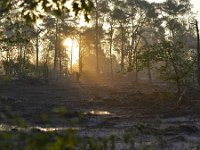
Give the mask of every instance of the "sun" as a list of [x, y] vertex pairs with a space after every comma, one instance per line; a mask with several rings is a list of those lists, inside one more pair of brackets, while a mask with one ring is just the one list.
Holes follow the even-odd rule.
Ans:
[[73, 65], [77, 64], [79, 59], [79, 45], [77, 40], [76, 39], [66, 38], [63, 43], [63, 44], [66, 48], [68, 55], [71, 61], [70, 61], [72, 64]]

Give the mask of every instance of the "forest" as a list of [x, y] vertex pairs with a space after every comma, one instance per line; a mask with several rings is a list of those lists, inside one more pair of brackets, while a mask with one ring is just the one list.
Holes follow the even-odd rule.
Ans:
[[0, 0], [0, 150], [185, 150], [200, 150], [200, 52], [199, 25], [196, 13], [192, 11], [193, 6], [190, 0], [167, 0], [163, 2], [151, 2], [147, 0]]

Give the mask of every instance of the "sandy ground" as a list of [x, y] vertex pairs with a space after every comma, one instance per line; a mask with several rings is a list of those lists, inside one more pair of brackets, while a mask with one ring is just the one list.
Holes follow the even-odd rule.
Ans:
[[[142, 137], [143, 141], [148, 144], [151, 141], [156, 142], [159, 136], [162, 136], [166, 144], [165, 149], [181, 149], [181, 146], [188, 148], [193, 148], [197, 146], [200, 140], [200, 121], [200, 92], [197, 90], [188, 91], [185, 95], [181, 104], [177, 106], [177, 100], [174, 95], [166, 88], [144, 84], [137, 85], [127, 82], [116, 83], [110, 84], [106, 83], [100, 84], [94, 84], [78, 83], [65, 80], [52, 81], [47, 83], [36, 79], [30, 79], [32, 80], [17, 81], [13, 81], [10, 83], [0, 82], [0, 118], [1, 124], [8, 125], [18, 125], [25, 124], [31, 127], [38, 126], [42, 128], [56, 128], [71, 127], [79, 129], [80, 135], [99, 136], [106, 136], [114, 134], [120, 138], [125, 132], [129, 132], [137, 129], [143, 127], [138, 139]], [[158, 132], [163, 134], [157, 135]]]

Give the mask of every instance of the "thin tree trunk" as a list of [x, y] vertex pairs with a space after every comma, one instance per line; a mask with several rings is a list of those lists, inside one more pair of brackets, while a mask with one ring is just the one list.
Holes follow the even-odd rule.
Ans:
[[120, 25], [121, 27], [121, 72], [123, 75], [124, 71], [124, 30], [122, 24]]
[[[133, 52], [135, 41], [136, 37], [135, 39], [135, 33], [137, 32], [138, 28], [137, 26], [135, 30], [134, 21], [135, 17], [132, 17], [131, 22], [131, 28], [132, 30], [131, 41], [132, 39], [129, 53], [129, 69], [131, 69], [132, 71], [133, 67]], [[132, 5], [132, 13], [134, 13], [134, 8]]]
[[48, 68], [48, 63], [49, 51], [48, 51], [46, 55], [44, 67], [45, 71], [45, 80], [47, 81], [49, 75]]
[[138, 65], [137, 54], [137, 50], [135, 50], [135, 82], [138, 83]]
[[110, 45], [109, 49], [110, 55], [110, 68], [111, 78], [113, 81], [113, 68], [112, 55], [112, 49], [113, 35], [113, 27], [111, 23], [110, 28], [111, 26], [110, 31]]
[[174, 61], [172, 51], [168, 50], [167, 49], [168, 54], [170, 57], [173, 69], [175, 73], [175, 79], [177, 91], [177, 95], [179, 98], [181, 93], [181, 89], [180, 78], [179, 73], [176, 63]]
[[82, 36], [80, 32], [79, 39], [79, 74], [83, 73], [82, 72], [82, 42], [81, 39], [82, 41]]
[[24, 51], [23, 56], [23, 68], [22, 69], [23, 73], [25, 73], [25, 69], [26, 61], [26, 53], [27, 47], [27, 43], [25, 43], [24, 49], [23, 53]]
[[[152, 85], [152, 80], [151, 69], [151, 65], [149, 57], [147, 59], [147, 66], [148, 74], [149, 84]], [[148, 46], [149, 44], [147, 40], [144, 36], [140, 35], [144, 40], [145, 41], [145, 45]], [[149, 49], [148, 50], [149, 52]]]
[[54, 61], [54, 77], [57, 78], [57, 59], [58, 45], [58, 34], [57, 36], [58, 32], [58, 18], [56, 21], [56, 33], [55, 44], [55, 48]]
[[134, 53], [135, 67], [135, 81], [137, 84], [138, 80], [138, 66], [137, 53], [137, 49], [141, 38], [139, 38], [137, 42], [136, 44], [135, 42]]
[[61, 44], [61, 40], [60, 35], [61, 37], [60, 32], [60, 27], [58, 27], [58, 45], [59, 59], [59, 73], [61, 77], [62, 71], [62, 55]]
[[149, 58], [148, 60], [147, 64], [148, 62], [147, 66], [148, 70], [148, 74], [149, 84], [152, 85], [152, 81], [151, 68]]
[[19, 65], [20, 69], [19, 67], [20, 70], [19, 70], [21, 74], [22, 70], [22, 45], [20, 44], [19, 48], [20, 46], [20, 54], [19, 59], [20, 67]]
[[99, 20], [98, 16], [99, 18], [98, 13], [98, 4], [97, 0], [95, 0], [96, 6], [96, 19], [95, 17], [96, 21], [96, 41], [95, 45], [96, 51], [96, 72], [98, 76], [99, 74], [99, 38], [98, 23], [98, 18]]
[[37, 28], [37, 32], [36, 35], [37, 33], [36, 38], [36, 73], [38, 76], [38, 71], [39, 57], [39, 32]]
[[128, 69], [129, 71], [132, 70], [132, 60], [133, 50], [131, 46], [128, 48], [128, 53], [129, 51], [128, 56]]
[[[73, 49], [74, 45], [73, 47], [74, 43], [74, 36], [72, 40], [71, 51], [71, 57], [70, 62], [71, 60], [70, 65], [70, 70], [72, 74], [73, 67], [73, 63], [72, 65], [73, 61]], [[79, 44], [79, 46], [80, 46], [80, 45]]]
[[196, 19], [195, 25], [196, 25], [197, 39], [197, 62], [198, 76], [197, 75], [198, 80], [198, 84], [200, 87], [200, 44], [199, 37], [200, 39], [199, 34], [198, 22]]

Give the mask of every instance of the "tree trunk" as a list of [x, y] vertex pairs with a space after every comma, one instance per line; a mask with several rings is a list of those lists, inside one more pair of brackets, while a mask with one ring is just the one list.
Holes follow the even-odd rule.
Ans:
[[23, 56], [23, 68], [22, 69], [23, 73], [25, 73], [25, 69], [26, 61], [26, 55], [27, 47], [27, 43], [25, 43], [24, 49], [23, 53], [24, 51]]
[[147, 64], [148, 68], [147, 66], [148, 70], [148, 74], [149, 84], [152, 85], [152, 80], [151, 69], [150, 62], [149, 59], [147, 63], [149, 64]]
[[133, 50], [131, 45], [128, 49], [128, 53], [129, 51], [128, 56], [128, 70], [131, 71], [132, 69], [132, 60]]
[[20, 54], [19, 59], [20, 67], [19, 65], [20, 69], [19, 67], [20, 71], [19, 69], [20, 74], [22, 71], [22, 47], [21, 43], [19, 47], [20, 49]]
[[95, 45], [96, 51], [96, 72], [98, 76], [99, 74], [99, 38], [98, 23], [98, 18], [99, 20], [98, 11], [98, 4], [97, 0], [95, 0], [96, 6], [96, 16], [95, 21], [96, 19], [96, 41]]
[[[134, 40], [136, 40], [136, 36], [135, 35], [138, 29], [138, 28], [137, 26], [135, 30], [135, 28], [134, 21], [135, 17], [132, 17], [131, 20], [131, 31], [132, 33], [131, 38], [131, 42], [129, 54], [129, 69], [132, 70], [133, 68], [133, 62], [134, 64], [133, 59], [133, 54], [134, 46], [136, 41]], [[132, 5], [132, 13], [134, 13], [134, 8]]]
[[62, 71], [62, 56], [61, 43], [61, 39], [60, 35], [61, 37], [60, 31], [60, 27], [58, 27], [58, 45], [59, 59], [59, 73], [61, 77]]
[[197, 76], [198, 80], [198, 84], [200, 87], [200, 47], [199, 34], [198, 22], [196, 19], [195, 25], [196, 25], [197, 39], [197, 67], [198, 75]]
[[55, 48], [54, 61], [54, 77], [56, 80], [57, 76], [57, 59], [58, 45], [58, 34], [57, 36], [58, 32], [58, 18], [56, 21], [56, 31], [55, 44]]
[[109, 49], [110, 57], [110, 68], [111, 78], [113, 81], [113, 68], [112, 55], [112, 50], [113, 36], [113, 27], [111, 23], [110, 26], [110, 45]]
[[[70, 71], [72, 74], [73, 67], [73, 63], [72, 65], [73, 61], [73, 49], [74, 45], [73, 47], [74, 43], [74, 36], [72, 39], [71, 52], [70, 66]], [[80, 45], [79, 44], [79, 46], [80, 46]]]
[[124, 29], [122, 23], [120, 24], [121, 30], [121, 72], [123, 76], [124, 73]]
[[82, 36], [80, 32], [79, 39], [79, 74], [83, 73], [82, 72], [82, 40], [81, 42], [82, 38], [81, 36]]
[[137, 43], [135, 40], [134, 52], [134, 56], [135, 70], [135, 81], [137, 84], [138, 80], [138, 71], [139, 73], [138, 64], [138, 56], [137, 58], [138, 53], [137, 49], [139, 45], [141, 38], [140, 36], [138, 40], [137, 41]]
[[138, 65], [137, 54], [137, 50], [136, 48], [134, 52], [135, 60], [135, 82], [138, 83]]
[[39, 57], [39, 32], [37, 28], [37, 32], [36, 35], [37, 33], [36, 38], [36, 73], [38, 77], [38, 71]]
[[180, 80], [179, 71], [177, 67], [177, 65], [173, 58], [174, 58], [172, 53], [172, 49], [171, 51], [169, 50], [167, 51], [169, 56], [170, 56], [170, 58], [174, 72], [175, 72], [175, 79], [177, 91], [177, 93], [178, 99], [180, 96], [181, 91], [181, 87]]
[[[151, 63], [149, 57], [147, 59], [147, 66], [148, 74], [149, 84], [152, 85], [152, 81], [151, 68]], [[148, 46], [149, 44], [147, 40], [144, 36], [140, 35], [144, 40], [145, 41], [145, 45]], [[150, 50], [148, 49], [147, 49], [148, 51]]]

